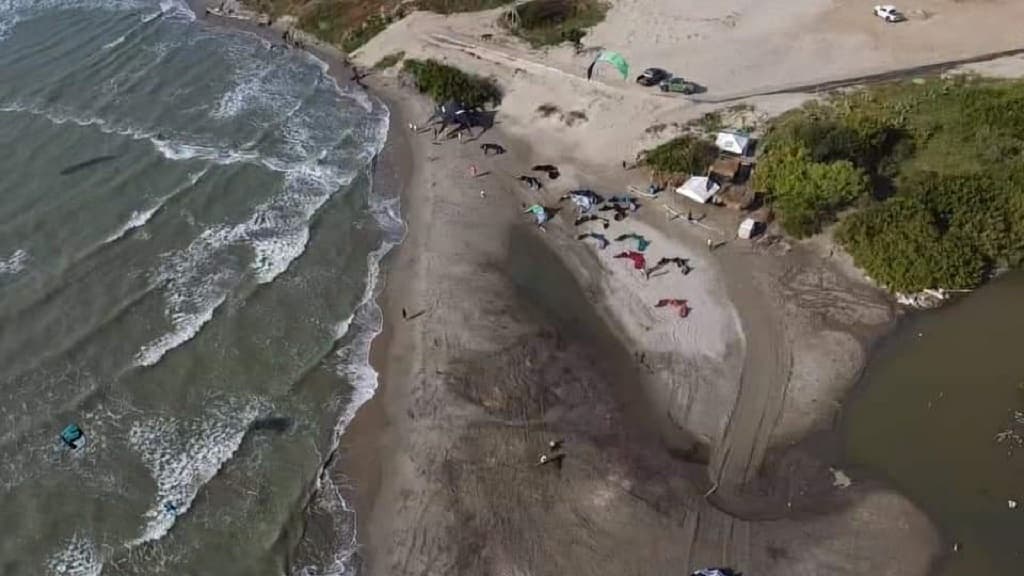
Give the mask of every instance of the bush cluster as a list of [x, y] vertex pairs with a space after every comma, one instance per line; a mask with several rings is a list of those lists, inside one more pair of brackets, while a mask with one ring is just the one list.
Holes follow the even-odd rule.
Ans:
[[579, 43], [586, 34], [586, 30], [603, 21], [609, 8], [608, 4], [601, 0], [532, 0], [517, 7], [519, 19], [518, 26], [512, 31], [535, 47], [559, 44], [563, 42]]
[[701, 137], [690, 134], [684, 134], [645, 152], [643, 159], [643, 163], [650, 168], [661, 178], [669, 178], [705, 173], [710, 163], [714, 161], [718, 152], [713, 142]]
[[502, 97], [501, 89], [494, 80], [465, 72], [432, 59], [425, 60], [405, 59], [402, 70], [410, 75], [419, 91], [428, 95], [439, 103], [453, 100], [469, 107], [483, 107], [489, 105], [497, 106], [501, 103]]
[[763, 151], [755, 172], [755, 182], [766, 194], [786, 231], [800, 237], [813, 234], [847, 208], [854, 207], [841, 221], [836, 236], [866, 272], [893, 291], [915, 291], [927, 288], [965, 288], [978, 285], [994, 268], [1020, 265], [1024, 251], [1024, 82], [964, 78], [896, 83], [837, 96], [822, 103], [811, 104], [773, 120], [763, 142]]

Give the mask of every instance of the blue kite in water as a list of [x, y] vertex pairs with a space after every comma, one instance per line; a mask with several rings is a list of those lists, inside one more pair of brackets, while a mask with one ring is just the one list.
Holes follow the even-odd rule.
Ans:
[[71, 449], [77, 449], [84, 443], [85, 439], [84, 434], [77, 424], [70, 424], [64, 428], [60, 434], [61, 441]]

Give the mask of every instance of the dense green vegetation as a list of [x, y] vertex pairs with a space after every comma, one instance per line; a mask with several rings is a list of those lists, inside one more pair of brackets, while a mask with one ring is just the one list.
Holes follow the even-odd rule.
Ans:
[[448, 14], [466, 12], [474, 12], [487, 10], [499, 7], [509, 3], [514, 0], [416, 0], [415, 5], [417, 9], [443, 14]]
[[914, 291], [926, 288], [961, 288], [977, 286], [993, 268], [1019, 265], [1024, 257], [1024, 83], [963, 77], [892, 84], [834, 97], [825, 102], [811, 104], [773, 120], [764, 140], [754, 179], [778, 213], [784, 229], [797, 236], [814, 234], [846, 208], [836, 236], [868, 274], [894, 291]]
[[604, 20], [609, 5], [601, 0], [532, 0], [517, 7], [518, 21], [512, 29], [513, 33], [527, 41], [535, 47], [559, 44], [563, 42], [578, 44], [585, 35], [587, 30]]
[[642, 157], [643, 164], [653, 170], [659, 179], [669, 179], [704, 173], [717, 156], [717, 150], [714, 143], [704, 138], [690, 134], [686, 134], [673, 139], [645, 152]]
[[403, 71], [410, 74], [419, 92], [430, 95], [437, 103], [454, 100], [471, 107], [492, 105], [496, 106], [501, 103], [502, 95], [500, 87], [491, 79], [468, 73], [431, 59], [427, 60], [408, 59], [403, 62]]

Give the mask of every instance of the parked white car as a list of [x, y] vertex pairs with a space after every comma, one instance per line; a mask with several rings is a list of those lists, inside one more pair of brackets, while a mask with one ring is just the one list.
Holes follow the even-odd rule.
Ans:
[[901, 22], [906, 20], [906, 17], [892, 5], [876, 5], [874, 8], [874, 14], [885, 21], [891, 23]]

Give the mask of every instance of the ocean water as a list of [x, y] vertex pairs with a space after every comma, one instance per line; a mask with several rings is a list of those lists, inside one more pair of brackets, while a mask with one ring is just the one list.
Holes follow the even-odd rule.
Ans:
[[[345, 574], [355, 541], [351, 513], [321, 470], [358, 405], [372, 395], [377, 377], [367, 364], [370, 339], [380, 330], [380, 313], [373, 301], [379, 261], [402, 234], [396, 197], [371, 186], [371, 167], [388, 131], [387, 108], [360, 91], [337, 86], [322, 63], [307, 54], [273, 46], [253, 35], [200, 24], [184, 2], [148, 0], [0, 0], [0, 575]], [[58, 434], [73, 422], [86, 433], [86, 443], [74, 451], [61, 444]], [[303, 540], [309, 515], [319, 518], [315, 545]]]

